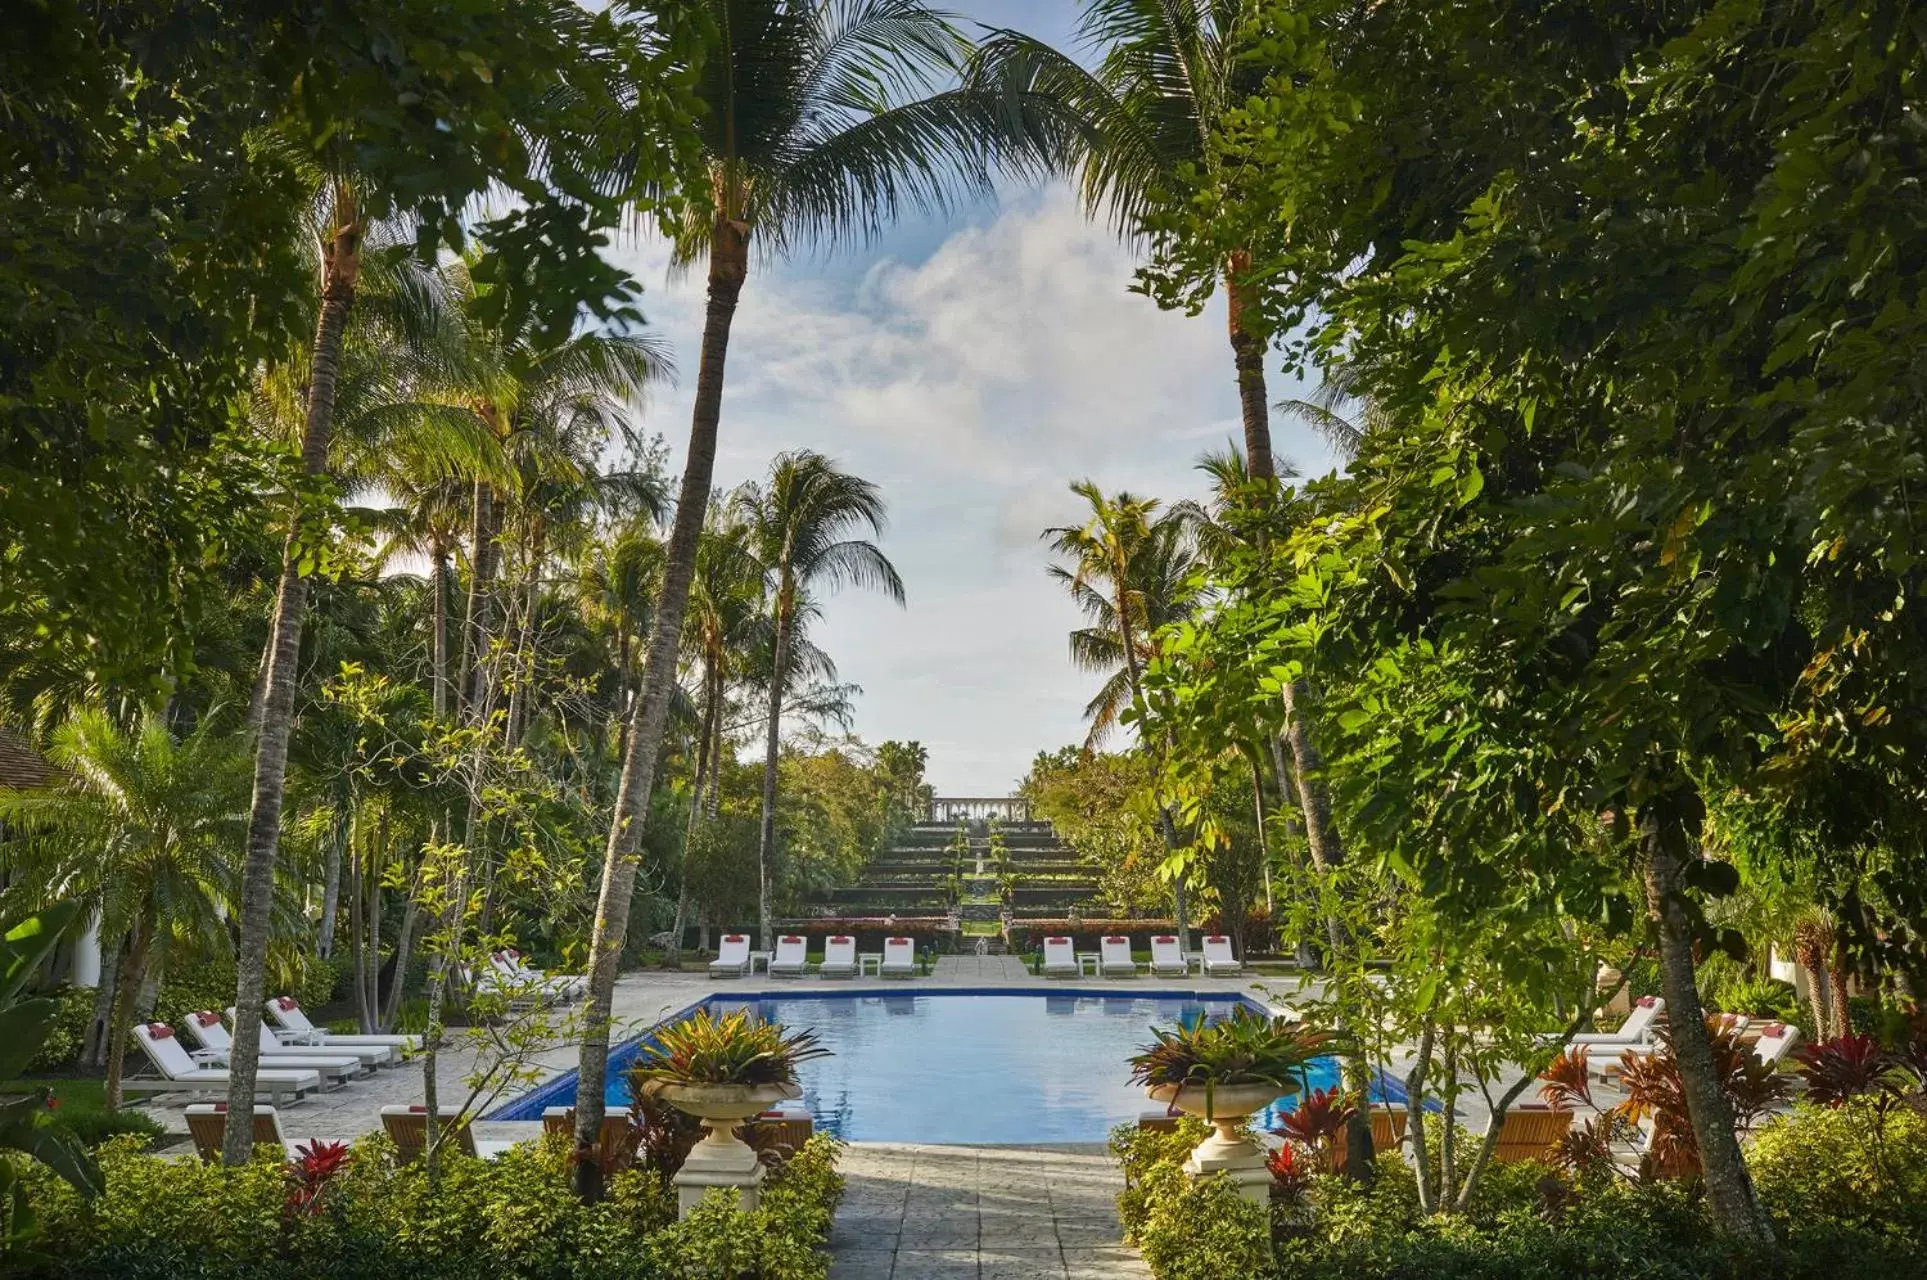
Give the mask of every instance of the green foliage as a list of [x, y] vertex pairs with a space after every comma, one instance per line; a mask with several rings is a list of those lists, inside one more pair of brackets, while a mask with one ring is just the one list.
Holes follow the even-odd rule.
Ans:
[[772, 1176], [757, 1214], [725, 1213], [718, 1203], [678, 1226], [673, 1194], [651, 1175], [627, 1171], [611, 1179], [604, 1201], [584, 1207], [568, 1185], [566, 1144], [552, 1139], [488, 1163], [445, 1154], [439, 1187], [431, 1188], [421, 1164], [397, 1168], [384, 1138], [356, 1143], [348, 1168], [327, 1184], [315, 1216], [289, 1215], [285, 1166], [270, 1160], [233, 1168], [145, 1156], [130, 1139], [111, 1142], [101, 1151], [108, 1191], [91, 1210], [44, 1176], [35, 1180], [34, 1193], [48, 1227], [41, 1250], [13, 1274], [36, 1277], [158, 1277], [190, 1274], [216, 1280], [342, 1280], [388, 1277], [449, 1280], [485, 1275], [518, 1280], [821, 1280], [828, 1262], [821, 1250], [842, 1181], [833, 1170], [836, 1144], [820, 1136]]
[[1203, 1088], [1207, 1095], [1214, 1085], [1267, 1084], [1284, 1093], [1304, 1089], [1308, 1063], [1337, 1049], [1334, 1037], [1299, 1024], [1257, 1013], [1240, 1005], [1229, 1017], [1170, 1028], [1151, 1028], [1156, 1041], [1130, 1058], [1133, 1083], [1150, 1086], [1172, 1085]]
[[1249, 1216], [1217, 1193], [1187, 1185], [1178, 1166], [1207, 1131], [1202, 1122], [1187, 1119], [1174, 1134], [1114, 1129], [1110, 1143], [1126, 1177], [1118, 1208], [1127, 1237], [1139, 1242], [1157, 1277], [1243, 1275], [1278, 1280], [1609, 1280], [1632, 1274], [1662, 1280], [1743, 1280], [1767, 1270], [1800, 1280], [1852, 1275], [1915, 1275], [1927, 1228], [1927, 1119], [1916, 1112], [1860, 1102], [1833, 1111], [1802, 1107], [1762, 1127], [1747, 1151], [1755, 1182], [1782, 1235], [1783, 1253], [1770, 1264], [1712, 1233], [1699, 1188], [1679, 1181], [1639, 1183], [1618, 1177], [1572, 1183], [1533, 1163], [1493, 1167], [1465, 1213], [1428, 1217], [1420, 1209], [1411, 1170], [1396, 1153], [1381, 1153], [1377, 1177], [1366, 1185], [1323, 1174], [1310, 1179], [1304, 1210], [1275, 1209], [1275, 1258], [1267, 1263], [1249, 1259]]
[[[43, 1086], [0, 1097], [0, 1218], [4, 1218], [4, 1231], [0, 1231], [0, 1252], [35, 1235], [39, 1229], [14, 1152], [26, 1157], [30, 1171], [46, 1170], [82, 1196], [95, 1197], [102, 1190], [101, 1171], [68, 1130], [54, 1122], [49, 1093]], [[81, 903], [68, 899], [10, 924], [0, 936], [0, 1080], [12, 1079], [37, 1055], [60, 1010], [52, 998], [20, 998], [27, 981], [80, 916]]]
[[1098, 898], [1119, 915], [1162, 908], [1168, 895], [1156, 872], [1165, 852], [1157, 820], [1157, 803], [1152, 764], [1140, 753], [1092, 753], [1070, 746], [1053, 753], [1039, 752], [1018, 791], [1031, 803], [1035, 817], [1051, 823], [1059, 837], [1099, 873]]
[[680, 1021], [660, 1028], [643, 1044], [631, 1077], [639, 1084], [654, 1082], [677, 1084], [795, 1085], [797, 1064], [829, 1055], [831, 1051], [821, 1046], [814, 1031], [805, 1030], [785, 1035], [782, 1025], [765, 1021], [745, 1010], [716, 1017], [706, 1007]]
[[75, 1063], [85, 1046], [85, 1038], [99, 994], [95, 989], [64, 986], [44, 995], [56, 1003], [57, 1009], [38, 1052], [24, 1069], [31, 1074], [55, 1074]]

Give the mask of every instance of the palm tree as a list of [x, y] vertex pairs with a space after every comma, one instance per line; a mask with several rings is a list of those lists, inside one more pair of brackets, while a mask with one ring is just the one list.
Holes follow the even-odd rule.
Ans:
[[[995, 31], [981, 45], [969, 73], [972, 86], [1005, 104], [1001, 132], [1028, 140], [1035, 156], [1054, 167], [1074, 170], [1086, 208], [1128, 236], [1142, 233], [1148, 217], [1165, 203], [1183, 196], [1217, 168], [1218, 157], [1210, 142], [1227, 113], [1243, 106], [1262, 81], [1262, 69], [1239, 57], [1230, 36], [1249, 6], [1246, 0], [1085, 0], [1080, 39], [1104, 54], [1094, 71], [1031, 36], [1008, 30]], [[1235, 248], [1225, 255], [1222, 273], [1250, 475], [1263, 482], [1275, 479], [1263, 361], [1268, 338], [1252, 321], [1248, 251]]]
[[877, 589], [902, 606], [905, 596], [901, 578], [880, 549], [860, 532], [881, 533], [885, 523], [884, 503], [875, 484], [839, 470], [830, 459], [806, 450], [778, 455], [773, 462], [769, 482], [756, 505], [756, 526], [761, 560], [772, 576], [773, 655], [769, 682], [761, 825], [758, 848], [759, 947], [768, 948], [771, 931], [770, 870], [774, 849], [781, 716], [786, 688], [795, 674], [797, 644], [813, 610], [809, 603], [817, 593], [847, 585]]
[[[1123, 492], [1107, 497], [1091, 480], [1072, 483], [1071, 490], [1089, 505], [1092, 517], [1083, 525], [1046, 529], [1052, 551], [1071, 563], [1049, 565], [1048, 573], [1064, 585], [1091, 625], [1070, 633], [1072, 661], [1081, 668], [1110, 675], [1084, 712], [1091, 725], [1086, 747], [1096, 747], [1115, 726], [1123, 707], [1142, 698], [1142, 669], [1156, 654], [1158, 629], [1190, 615], [1198, 600], [1191, 580], [1198, 564], [1188, 518], [1181, 512], [1160, 512], [1160, 502]], [[1189, 948], [1184, 872], [1172, 879], [1180, 947]], [[1182, 844], [1168, 806], [1159, 804], [1160, 829], [1168, 851], [1176, 855]], [[1165, 744], [1140, 743], [1149, 750], [1162, 749]]]
[[699, 537], [708, 508], [731, 324], [748, 269], [752, 241], [771, 257], [805, 245], [834, 246], [877, 233], [905, 209], [940, 209], [958, 192], [989, 193], [994, 112], [981, 92], [933, 86], [957, 74], [968, 46], [947, 18], [916, 0], [704, 0], [719, 35], [701, 69], [696, 92], [708, 108], [700, 123], [707, 180], [691, 197], [675, 239], [676, 260], [685, 266], [708, 260], [707, 309], [685, 466], [646, 660], [642, 695], [637, 698], [605, 857], [590, 958], [589, 1011], [581, 1048], [576, 1116], [576, 1187], [585, 1200], [600, 1196], [600, 1172], [592, 1153], [603, 1118], [609, 1015], [634, 887], [644, 799], [649, 795], [676, 685], [677, 661]]
[[123, 731], [98, 709], [77, 714], [54, 732], [47, 757], [65, 779], [56, 787], [22, 791], [0, 790], [0, 821], [11, 829], [5, 916], [71, 897], [98, 914], [102, 939], [126, 941], [108, 1020], [107, 1106], [118, 1109], [122, 1098], [122, 1062], [136, 997], [169, 952], [228, 937], [224, 917], [233, 910], [246, 819], [248, 763], [231, 736], [217, 731], [209, 720], [177, 742], [158, 714], [148, 714], [134, 731]]
[[713, 502], [697, 553], [696, 571], [689, 596], [686, 626], [700, 662], [700, 716], [695, 745], [690, 803], [676, 912], [670, 946], [671, 957], [678, 955], [690, 905], [690, 873], [695, 827], [706, 806], [712, 819], [719, 809], [726, 690], [731, 680], [743, 674], [746, 655], [767, 638], [769, 627], [763, 608], [768, 570], [756, 555], [754, 515], [747, 491], [739, 491], [724, 501]]

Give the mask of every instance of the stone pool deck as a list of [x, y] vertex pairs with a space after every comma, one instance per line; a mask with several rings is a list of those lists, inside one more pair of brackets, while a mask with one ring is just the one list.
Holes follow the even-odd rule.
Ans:
[[1135, 1253], [1121, 1246], [1115, 1208], [1120, 1174], [1101, 1144], [1018, 1147], [858, 1143], [848, 1146], [841, 1164], [847, 1191], [832, 1232], [831, 1280], [1148, 1280], [1149, 1271]]

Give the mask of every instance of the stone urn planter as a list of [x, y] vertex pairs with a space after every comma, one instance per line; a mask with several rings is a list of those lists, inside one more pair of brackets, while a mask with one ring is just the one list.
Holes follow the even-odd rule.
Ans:
[[1266, 1154], [1255, 1142], [1238, 1132], [1244, 1120], [1276, 1100], [1296, 1092], [1296, 1084], [1282, 1088], [1272, 1084], [1220, 1084], [1208, 1089], [1202, 1084], [1148, 1086], [1147, 1092], [1152, 1099], [1212, 1123], [1216, 1131], [1192, 1151], [1183, 1169], [1193, 1180], [1211, 1174], [1221, 1174], [1233, 1182], [1241, 1196], [1261, 1205], [1269, 1202], [1271, 1176], [1266, 1167]]
[[679, 1172], [671, 1179], [678, 1189], [679, 1215], [686, 1218], [711, 1187], [727, 1187], [735, 1192], [739, 1208], [752, 1211], [760, 1204], [760, 1187], [766, 1172], [755, 1151], [737, 1136], [737, 1127], [775, 1104], [801, 1095], [796, 1085], [696, 1084], [653, 1079], [642, 1086], [646, 1095], [660, 1099], [704, 1124], [708, 1136], [694, 1145]]

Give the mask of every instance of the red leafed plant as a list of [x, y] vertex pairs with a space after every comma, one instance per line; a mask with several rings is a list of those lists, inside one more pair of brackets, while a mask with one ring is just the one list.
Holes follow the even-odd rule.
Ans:
[[1822, 1042], [1805, 1044], [1794, 1053], [1807, 1085], [1807, 1097], [1822, 1106], [1837, 1107], [1856, 1097], [1871, 1095], [1892, 1099], [1912, 1091], [1919, 1083], [1903, 1057], [1885, 1049], [1871, 1035], [1849, 1034]]
[[317, 1140], [297, 1147], [288, 1167], [289, 1183], [283, 1210], [290, 1217], [312, 1217], [320, 1214], [327, 1184], [350, 1163], [351, 1151], [348, 1143]]
[[1313, 1089], [1303, 1096], [1296, 1108], [1280, 1117], [1278, 1133], [1324, 1155], [1328, 1161], [1331, 1148], [1357, 1109], [1354, 1099], [1337, 1088]]
[[1578, 1106], [1593, 1107], [1589, 1069], [1589, 1051], [1585, 1046], [1565, 1049], [1538, 1077], [1543, 1083], [1540, 1092], [1543, 1100], [1555, 1111], [1575, 1110]]
[[[1621, 1062], [1621, 1082], [1628, 1096], [1612, 1113], [1632, 1126], [1650, 1118], [1653, 1127], [1647, 1162], [1659, 1176], [1686, 1176], [1700, 1172], [1700, 1157], [1684, 1099], [1684, 1093], [1669, 1032], [1662, 1031], [1658, 1050], [1648, 1055], [1623, 1054]], [[1716, 1014], [1707, 1018], [1715, 1078], [1732, 1111], [1736, 1130], [1745, 1131], [1791, 1094], [1791, 1079], [1760, 1059], [1742, 1040], [1739, 1031], [1723, 1025]]]
[[1287, 1141], [1268, 1158], [1266, 1166], [1272, 1177], [1270, 1196], [1273, 1201], [1293, 1206], [1303, 1201], [1314, 1170], [1304, 1148], [1295, 1142]]

